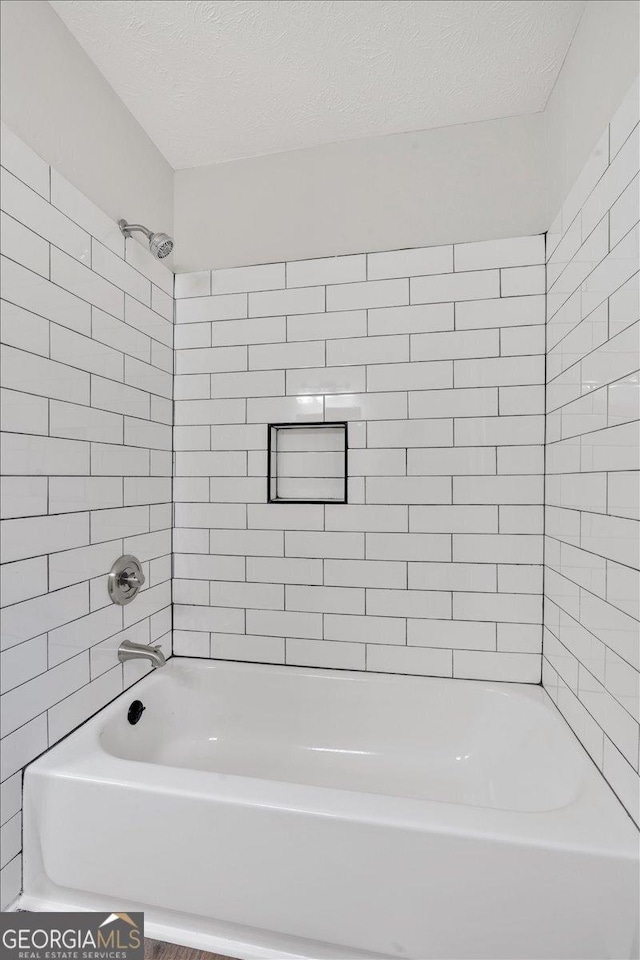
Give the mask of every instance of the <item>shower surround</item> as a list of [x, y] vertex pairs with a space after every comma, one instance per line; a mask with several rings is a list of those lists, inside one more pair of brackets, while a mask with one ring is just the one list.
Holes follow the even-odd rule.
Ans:
[[[545, 304], [544, 236], [535, 236], [199, 272], [176, 277], [174, 650], [180, 655], [437, 676], [539, 682], [541, 669]], [[347, 505], [266, 504], [267, 426], [268, 422], [349, 421], [349, 501]]]
[[[21, 818], [22, 768], [148, 672], [146, 663], [117, 663], [116, 651], [120, 641], [160, 642], [168, 655], [171, 649], [171, 458], [173, 341], [173, 274], [133, 240], [125, 242], [116, 224], [4, 127], [2, 133], [2, 633], [1, 766], [2, 854], [2, 908], [15, 899], [21, 888]], [[133, 552], [142, 561], [147, 583], [134, 605], [114, 607], [107, 594], [107, 575], [115, 558]]]

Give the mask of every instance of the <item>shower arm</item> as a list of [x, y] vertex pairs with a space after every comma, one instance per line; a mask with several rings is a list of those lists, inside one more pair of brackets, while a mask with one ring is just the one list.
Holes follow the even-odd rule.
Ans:
[[125, 237], [129, 236], [132, 232], [137, 231], [144, 233], [149, 241], [153, 235], [152, 231], [140, 224], [129, 224], [126, 220], [122, 219], [118, 221], [118, 226]]

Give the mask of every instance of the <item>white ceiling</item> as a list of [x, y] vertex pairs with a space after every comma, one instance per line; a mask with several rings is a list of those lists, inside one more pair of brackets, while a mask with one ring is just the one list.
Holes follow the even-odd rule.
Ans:
[[50, 0], [52, 6], [171, 165], [178, 169], [341, 141], [536, 112], [544, 108], [584, 7], [585, 0], [335, 0]]

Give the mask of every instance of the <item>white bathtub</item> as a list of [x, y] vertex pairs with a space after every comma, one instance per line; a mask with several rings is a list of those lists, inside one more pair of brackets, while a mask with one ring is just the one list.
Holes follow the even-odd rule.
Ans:
[[[349, 673], [173, 658], [27, 769], [25, 784], [25, 907], [36, 909], [144, 909], [151, 935], [244, 958], [324, 957], [479, 958], [628, 958], [637, 956], [638, 835], [633, 824], [539, 687]], [[127, 709], [135, 698], [147, 707], [137, 725], [127, 722]]]

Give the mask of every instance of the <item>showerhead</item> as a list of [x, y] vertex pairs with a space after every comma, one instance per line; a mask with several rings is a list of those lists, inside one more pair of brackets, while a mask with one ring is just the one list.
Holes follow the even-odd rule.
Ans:
[[149, 240], [149, 247], [152, 254], [159, 259], [163, 259], [171, 253], [174, 245], [174, 240], [165, 233], [155, 233]]
[[122, 219], [118, 221], [118, 226], [125, 237], [129, 237], [133, 231], [143, 232], [147, 238], [151, 254], [158, 259], [162, 259], [168, 256], [171, 252], [174, 245], [174, 241], [170, 236], [163, 232], [153, 233], [143, 225], [137, 224], [128, 224], [126, 220]]

